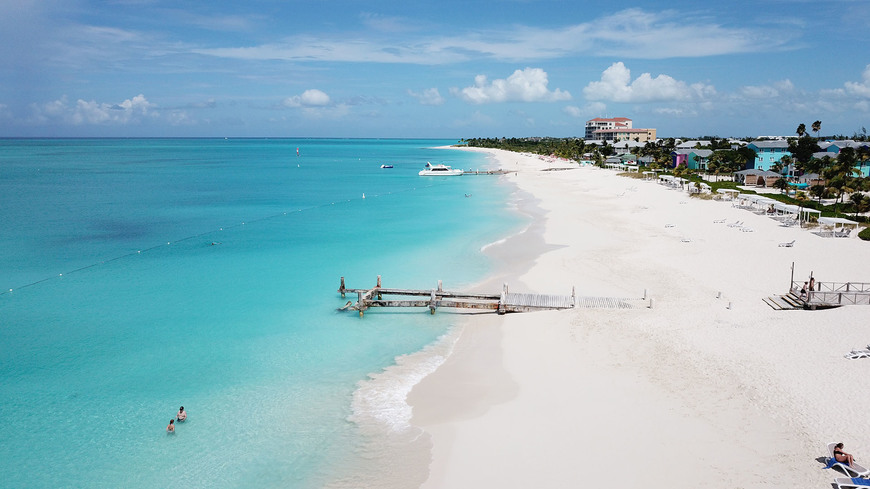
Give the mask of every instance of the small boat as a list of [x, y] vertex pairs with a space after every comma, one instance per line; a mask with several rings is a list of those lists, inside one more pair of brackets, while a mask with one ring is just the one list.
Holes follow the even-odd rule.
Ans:
[[393, 165], [383, 164], [379, 167], [382, 169], [391, 169], [395, 167]]
[[427, 161], [426, 168], [418, 173], [421, 176], [453, 176], [462, 175], [463, 170], [459, 169], [454, 169], [448, 166], [442, 164], [438, 164], [434, 165]]

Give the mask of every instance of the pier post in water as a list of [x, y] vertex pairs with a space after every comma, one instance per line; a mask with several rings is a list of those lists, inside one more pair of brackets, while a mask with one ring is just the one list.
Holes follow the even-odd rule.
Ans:
[[345, 284], [345, 277], [342, 276], [340, 280], [340, 285], [339, 292], [341, 293], [341, 297], [345, 299], [345, 293], [346, 289]]
[[435, 314], [436, 304], [436, 291], [432, 289], [430, 296], [430, 301], [429, 306], [430, 310], [430, 314], [434, 315]]
[[377, 279], [376, 286], [378, 290], [377, 297], [378, 301], [382, 299], [380, 291], [381, 287], [382, 287], [381, 282], [381, 276], [379, 275], [378, 274]]

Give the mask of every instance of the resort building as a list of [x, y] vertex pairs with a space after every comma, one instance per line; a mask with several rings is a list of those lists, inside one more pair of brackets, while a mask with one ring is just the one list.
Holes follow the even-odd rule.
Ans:
[[632, 120], [627, 118], [618, 117], [616, 118], [596, 118], [586, 122], [585, 133], [585, 140], [592, 140], [604, 141], [612, 143], [623, 141], [629, 141], [644, 142], [656, 140], [656, 129], [636, 129], [632, 127]]
[[632, 120], [627, 118], [618, 117], [616, 118], [598, 118], [592, 119], [586, 122], [585, 133], [585, 139], [588, 140], [599, 139], [594, 136], [595, 131], [601, 130], [618, 129], [632, 129]]
[[762, 170], [768, 170], [777, 163], [781, 161], [782, 157], [792, 155], [788, 150], [788, 141], [784, 139], [776, 140], [754, 140], [746, 146], [755, 151], [757, 156], [754, 162], [751, 162], [752, 166], [751, 169]]
[[711, 155], [713, 154], [713, 151], [708, 149], [676, 149], [675, 151], [671, 152], [672, 162], [675, 168], [680, 165], [686, 165], [688, 169], [697, 170], [695, 169], [706, 170], [707, 168], [707, 164]]
[[[851, 140], [840, 140], [842, 141], [823, 142], [819, 142], [819, 146], [823, 149], [823, 153], [814, 153], [813, 157], [821, 159], [820, 158], [825, 155], [835, 158], [843, 148], [849, 147], [854, 149], [856, 153], [863, 148], [870, 148], [870, 142], [859, 142]], [[869, 162], [861, 161], [859, 157], [858, 166], [861, 178], [870, 176], [870, 166]]]

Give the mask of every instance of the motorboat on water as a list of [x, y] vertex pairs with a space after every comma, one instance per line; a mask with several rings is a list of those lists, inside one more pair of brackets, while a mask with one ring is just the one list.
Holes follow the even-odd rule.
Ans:
[[390, 164], [383, 164], [379, 167], [382, 169], [390, 169], [394, 168], [394, 166]]
[[418, 173], [421, 176], [453, 176], [462, 175], [463, 170], [459, 169], [454, 169], [448, 166], [442, 164], [438, 164], [434, 165], [427, 161], [426, 168]]

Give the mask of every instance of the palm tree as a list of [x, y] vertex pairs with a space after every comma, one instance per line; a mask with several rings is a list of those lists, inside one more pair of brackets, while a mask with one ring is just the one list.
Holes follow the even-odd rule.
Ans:
[[808, 200], [806, 192], [802, 191], [797, 191], [795, 197], [799, 204], [799, 208], [798, 219], [800, 227], [802, 227], [802, 210], [805, 203]]
[[816, 134], [816, 138], [818, 139], [821, 126], [821, 122], [822, 121], [818, 120], [812, 123], [812, 129]]
[[806, 132], [806, 128], [805, 124], [801, 123], [797, 128], [796, 131], [796, 135], [797, 133], [798, 137], [803, 137]]
[[778, 178], [773, 184], [773, 186], [781, 191], [783, 194], [788, 187], [788, 182], [783, 178]]

